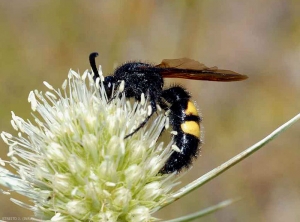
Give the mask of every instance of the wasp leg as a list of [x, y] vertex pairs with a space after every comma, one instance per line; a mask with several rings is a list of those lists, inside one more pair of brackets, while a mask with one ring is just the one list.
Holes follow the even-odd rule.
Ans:
[[156, 103], [155, 99], [152, 98], [156, 98], [154, 96], [150, 95], [150, 100], [151, 112], [139, 126], [132, 132], [124, 137], [124, 139], [125, 139], [132, 136], [135, 133], [139, 130], [148, 122], [151, 117], [157, 110]]

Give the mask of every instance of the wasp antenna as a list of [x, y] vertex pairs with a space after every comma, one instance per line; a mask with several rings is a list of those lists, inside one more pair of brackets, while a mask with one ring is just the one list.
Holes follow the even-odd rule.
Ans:
[[90, 54], [89, 57], [90, 64], [92, 69], [94, 73], [94, 77], [92, 78], [97, 79], [95, 78], [100, 77], [98, 71], [97, 66], [96, 68], [96, 63], [95, 59], [99, 54], [96, 52], [94, 52]]

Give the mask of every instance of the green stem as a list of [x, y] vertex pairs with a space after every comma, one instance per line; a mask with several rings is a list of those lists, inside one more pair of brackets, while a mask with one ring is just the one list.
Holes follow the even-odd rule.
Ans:
[[225, 207], [226, 207], [239, 200], [240, 199], [230, 199], [221, 202], [215, 205], [204, 209], [199, 211], [185, 216], [170, 220], [164, 221], [167, 222], [185, 222], [193, 220], [204, 216], [212, 213]]

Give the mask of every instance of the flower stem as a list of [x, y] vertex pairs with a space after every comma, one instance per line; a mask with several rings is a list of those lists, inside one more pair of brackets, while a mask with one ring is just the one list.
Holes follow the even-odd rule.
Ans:
[[211, 206], [202, 210], [199, 211], [185, 216], [170, 220], [164, 221], [167, 222], [184, 222], [193, 220], [204, 216], [210, 214], [214, 212], [230, 205], [235, 202], [240, 200], [240, 198], [238, 199], [231, 199], [223, 201], [213, 206]]

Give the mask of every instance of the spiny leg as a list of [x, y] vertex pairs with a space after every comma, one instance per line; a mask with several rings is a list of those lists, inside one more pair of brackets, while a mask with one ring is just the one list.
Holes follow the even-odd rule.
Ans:
[[125, 139], [132, 136], [134, 134], [139, 130], [148, 122], [152, 115], [156, 112], [157, 108], [156, 106], [156, 102], [154, 98], [155, 98], [154, 96], [150, 96], [150, 100], [151, 112], [139, 126], [132, 132], [124, 137], [124, 139]]

